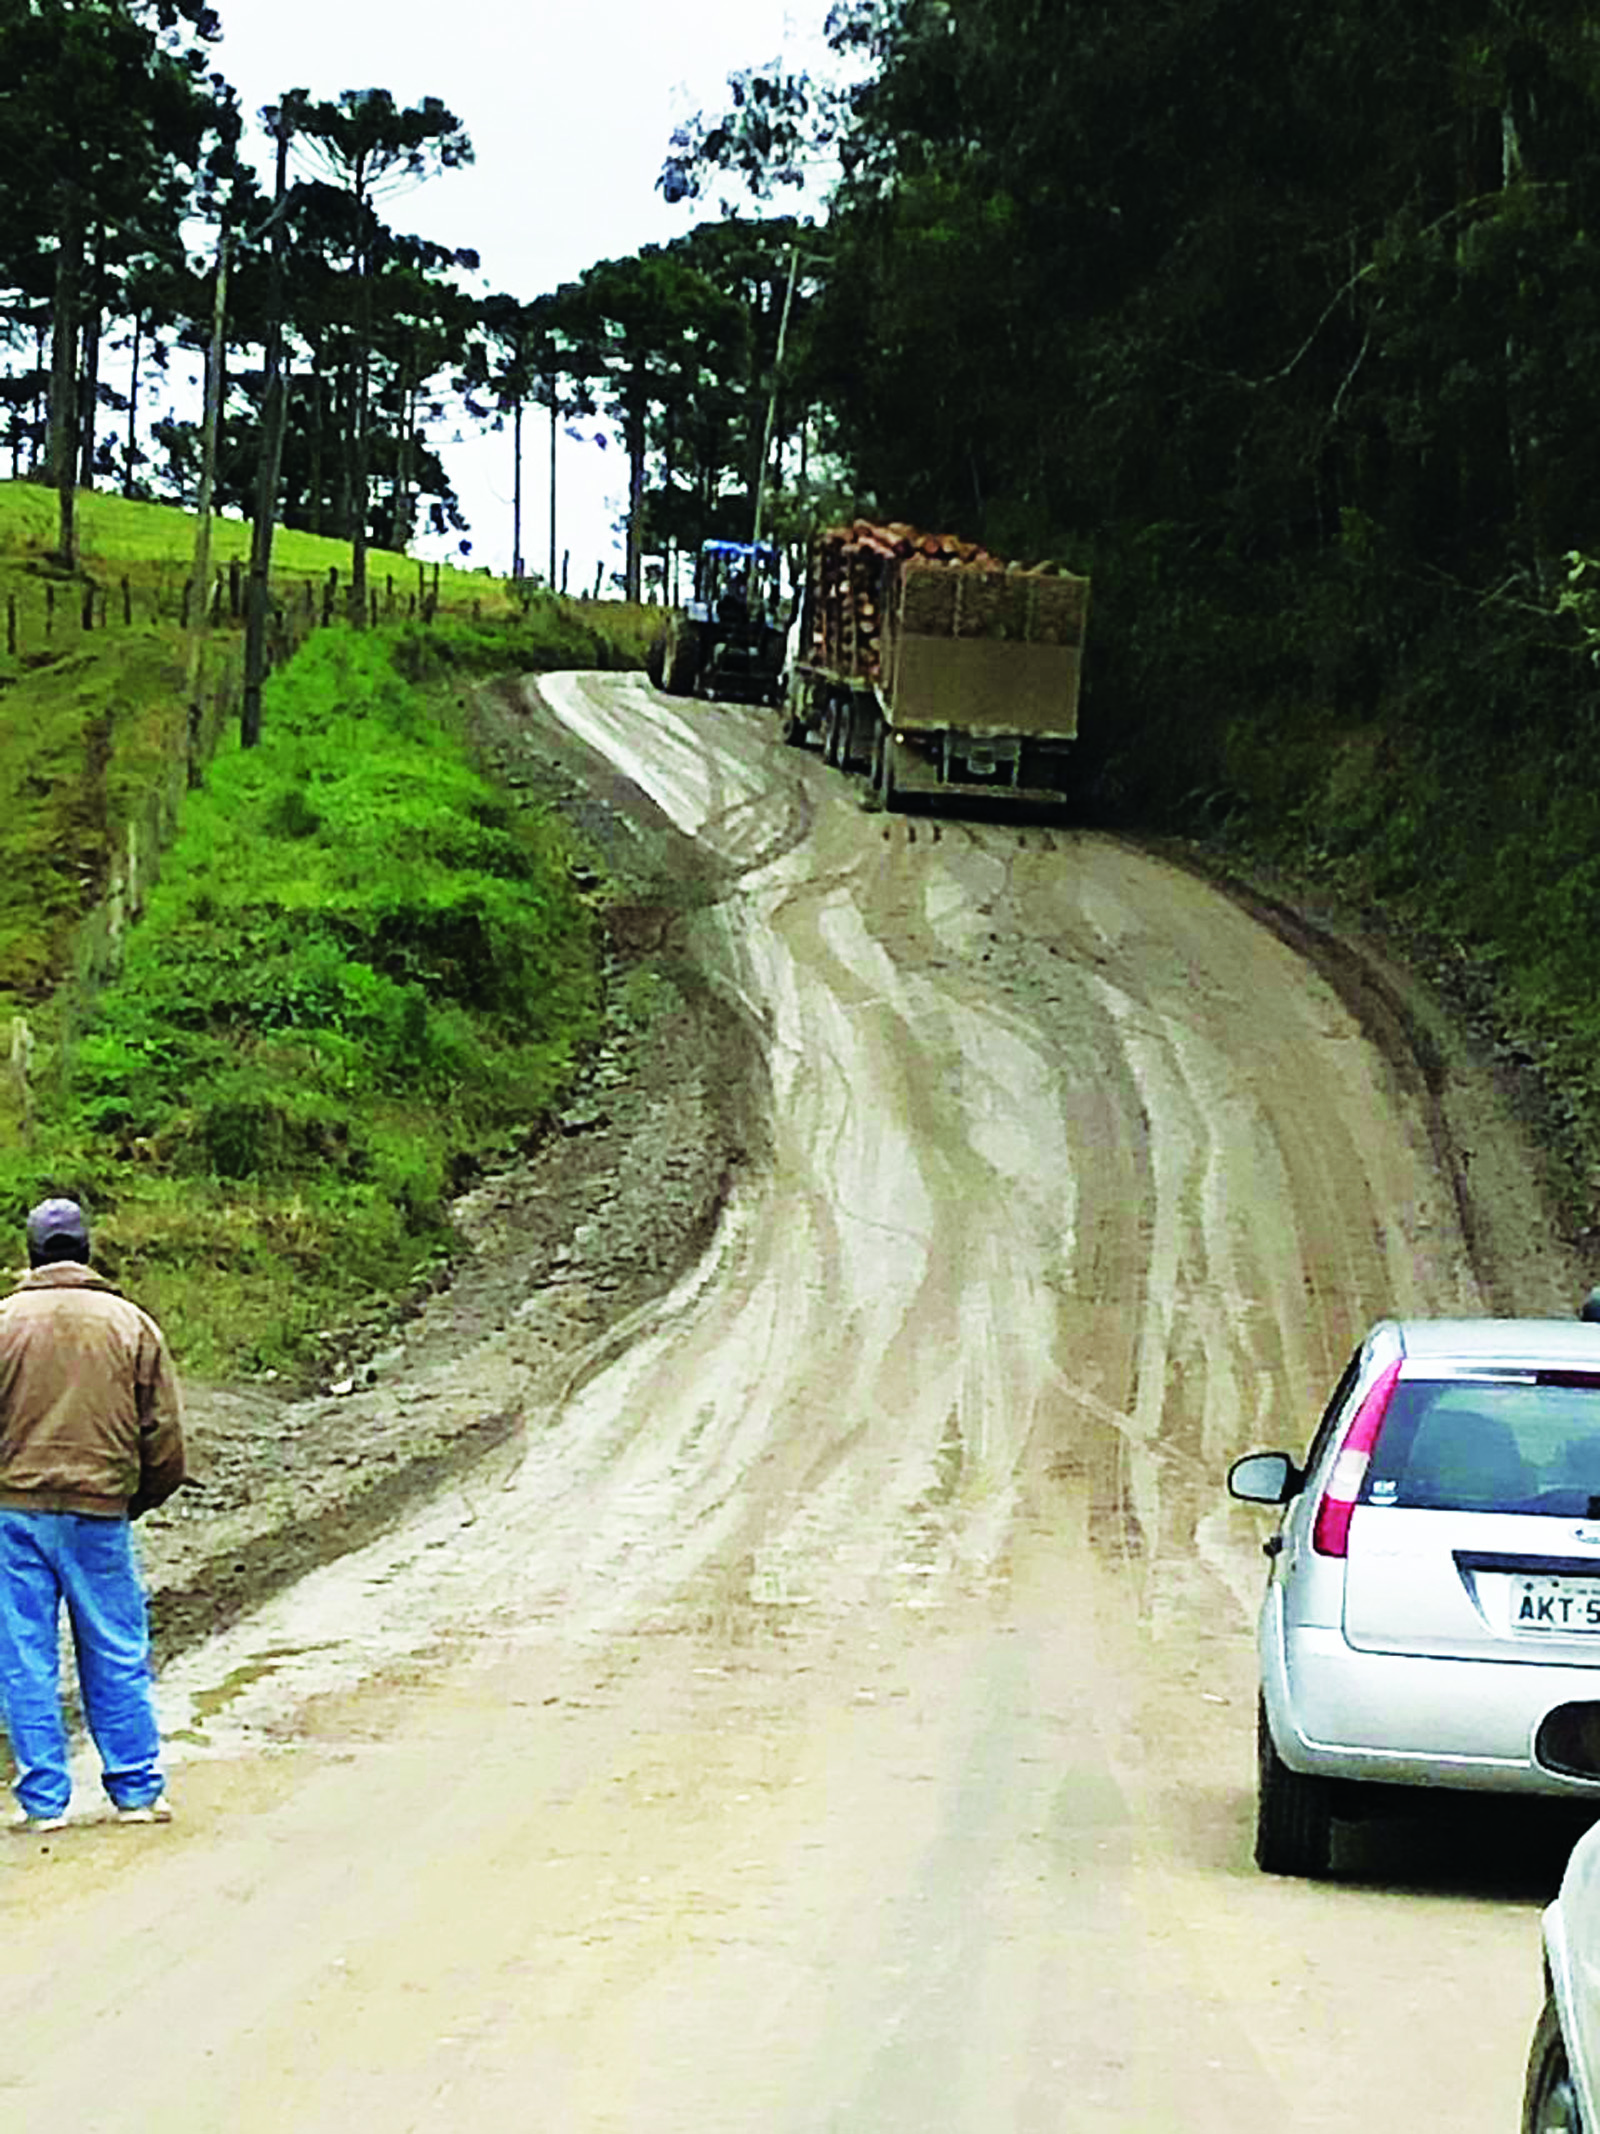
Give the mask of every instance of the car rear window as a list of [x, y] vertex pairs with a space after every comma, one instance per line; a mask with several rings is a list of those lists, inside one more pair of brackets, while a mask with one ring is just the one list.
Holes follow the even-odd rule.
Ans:
[[1376, 1505], [1446, 1510], [1519, 1511], [1580, 1518], [1600, 1518], [1600, 1374], [1553, 1371], [1510, 1378], [1438, 1381], [1403, 1379], [1397, 1385], [1367, 1471], [1359, 1501]]

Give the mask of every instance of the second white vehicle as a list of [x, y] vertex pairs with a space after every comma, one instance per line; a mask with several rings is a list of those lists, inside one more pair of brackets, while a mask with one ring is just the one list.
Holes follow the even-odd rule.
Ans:
[[1577, 1320], [1380, 1321], [1350, 1358], [1301, 1462], [1281, 1451], [1235, 1461], [1228, 1482], [1236, 1498], [1283, 1508], [1259, 1622], [1257, 1864], [1267, 1872], [1319, 1876], [1331, 1870], [1335, 1820], [1360, 1813], [1376, 1786], [1441, 1787], [1600, 1800], [1600, 1326]]
[[1528, 2055], [1522, 2123], [1523, 2134], [1582, 2134], [1582, 2130], [1600, 2128], [1600, 1825], [1581, 1836], [1570, 1855], [1557, 1898], [1545, 1909], [1542, 1922], [1545, 1997]]

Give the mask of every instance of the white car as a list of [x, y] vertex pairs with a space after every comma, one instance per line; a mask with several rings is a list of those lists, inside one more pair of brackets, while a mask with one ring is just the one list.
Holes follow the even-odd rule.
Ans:
[[1545, 1999], [1529, 2051], [1522, 2120], [1523, 2134], [1577, 2134], [1581, 2129], [1600, 2130], [1600, 1828], [1598, 1824], [1578, 1840], [1569, 1858], [1558, 1895], [1543, 1914]]
[[1237, 1498], [1283, 1507], [1259, 1623], [1257, 1864], [1266, 1872], [1320, 1876], [1331, 1870], [1334, 1822], [1378, 1803], [1377, 1787], [1440, 1787], [1600, 1800], [1600, 1325], [1582, 1319], [1380, 1321], [1348, 1362], [1301, 1463], [1285, 1452], [1255, 1454], [1232, 1465], [1228, 1485]]

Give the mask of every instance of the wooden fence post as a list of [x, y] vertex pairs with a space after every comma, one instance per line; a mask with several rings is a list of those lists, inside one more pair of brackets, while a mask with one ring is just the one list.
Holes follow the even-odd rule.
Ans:
[[15, 657], [18, 646], [17, 615], [16, 594], [7, 594], [7, 649], [10, 656]]
[[46, 624], [45, 633], [47, 643], [53, 638], [55, 607], [55, 586], [47, 581], [46, 586]]
[[131, 588], [129, 579], [125, 575], [121, 581], [121, 588], [124, 626], [131, 626], [132, 620], [132, 611]]
[[94, 629], [95, 587], [91, 583], [85, 586], [82, 609], [82, 628], [86, 633]]

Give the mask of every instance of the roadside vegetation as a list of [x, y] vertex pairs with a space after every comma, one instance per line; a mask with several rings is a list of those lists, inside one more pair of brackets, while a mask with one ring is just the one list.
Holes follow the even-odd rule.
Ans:
[[[100, 1257], [171, 1329], [187, 1369], [214, 1375], [306, 1364], [317, 1331], [383, 1312], [449, 1254], [448, 1200], [467, 1178], [536, 1129], [570, 1082], [599, 1024], [601, 978], [591, 900], [596, 881], [565, 824], [538, 805], [499, 792], [470, 762], [459, 683], [472, 673], [637, 663], [644, 615], [528, 594], [458, 573], [434, 622], [317, 629], [267, 686], [261, 744], [244, 750], [230, 725], [216, 734], [200, 790], [187, 790], [183, 639], [172, 620], [97, 631], [0, 682], [0, 1006], [12, 1043], [0, 1124], [0, 1197], [14, 1236], [29, 1202], [50, 1189], [79, 1194], [94, 1213]], [[86, 524], [105, 569], [173, 573], [192, 534], [185, 514], [128, 504]], [[28, 492], [0, 490], [0, 580], [30, 572]]]

